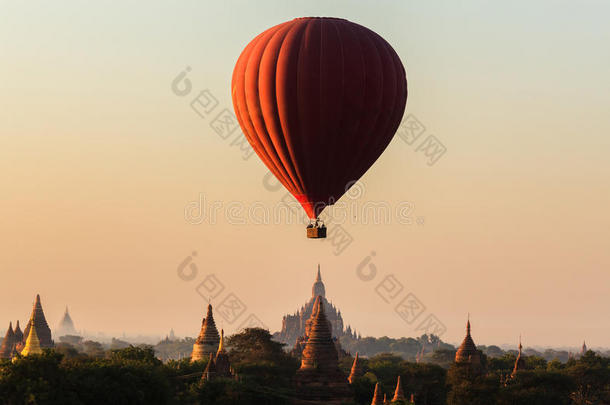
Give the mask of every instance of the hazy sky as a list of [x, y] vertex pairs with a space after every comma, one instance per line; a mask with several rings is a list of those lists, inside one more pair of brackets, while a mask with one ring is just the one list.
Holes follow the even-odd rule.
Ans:
[[[364, 335], [415, 336], [419, 323], [432, 314], [446, 326], [445, 341], [461, 341], [469, 311], [476, 343], [514, 343], [521, 332], [526, 345], [610, 345], [610, 265], [610, 138], [610, 27], [607, 23], [610, 3], [601, 1], [419, 2], [403, 1], [342, 1], [170, 2], [0, 2], [0, 266], [1, 272], [0, 331], [12, 320], [26, 321], [36, 292], [40, 293], [49, 323], [54, 327], [68, 304], [77, 328], [112, 333], [197, 334], [207, 301], [198, 293], [218, 282], [225, 288], [212, 301], [216, 306], [233, 293], [247, 307], [235, 322], [217, 315], [217, 323], [232, 333], [252, 313], [273, 331], [280, 329], [282, 314], [295, 311], [309, 298], [317, 264], [321, 264], [328, 295], [341, 310], [345, 320]], [[373, 29], [393, 45], [406, 67], [409, 89], [406, 114], [413, 114], [427, 130], [412, 146], [397, 136], [354, 192], [342, 200], [357, 208], [341, 226], [354, 240], [338, 254], [332, 242], [307, 240], [302, 224], [256, 224], [266, 210], [272, 212], [285, 193], [262, 185], [266, 169], [256, 156], [246, 159], [231, 137], [223, 140], [209, 125], [224, 108], [231, 110], [230, 79], [235, 61], [246, 44], [264, 29], [297, 16], [340, 16]], [[393, 210], [389, 223], [363, 225], [359, 210], [370, 201], [387, 204]], [[418, 319], [409, 324], [395, 312], [395, 306], [411, 292], [426, 307]], [[446, 147], [446, 153], [432, 166], [416, 145], [432, 134]], [[219, 103], [204, 119], [191, 108], [191, 102], [206, 88]], [[180, 97], [172, 91], [172, 80], [188, 66], [191, 93]], [[179, 277], [176, 269], [194, 250], [197, 273], [191, 281]], [[207, 208], [216, 203], [217, 218], [198, 214], [189, 203], [203, 199]], [[368, 256], [377, 273], [365, 264], [358, 277], [357, 268]], [[367, 282], [362, 270], [375, 277]]]

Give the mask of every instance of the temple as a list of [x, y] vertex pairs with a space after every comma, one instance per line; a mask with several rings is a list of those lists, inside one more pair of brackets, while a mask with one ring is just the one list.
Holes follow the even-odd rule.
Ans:
[[55, 346], [51, 336], [51, 331], [46, 320], [41, 303], [40, 296], [38, 293], [33, 307], [31, 318], [23, 333], [26, 345], [32, 326], [36, 329], [37, 336], [41, 348], [51, 348]]
[[212, 305], [209, 303], [206, 316], [203, 320], [200, 332], [193, 346], [193, 349], [191, 357], [191, 362], [200, 361], [205, 359], [212, 355], [216, 354], [220, 342], [220, 338], [213, 316]]
[[274, 334], [274, 340], [284, 343], [291, 347], [295, 346], [300, 337], [306, 335], [306, 326], [307, 320], [311, 318], [313, 313], [316, 297], [321, 296], [327, 319], [330, 321], [332, 335], [338, 339], [348, 335], [354, 338], [358, 336], [356, 332], [352, 330], [350, 326], [344, 329], [344, 324], [341, 313], [335, 306], [326, 299], [326, 292], [324, 284], [322, 280], [319, 264], [316, 278], [312, 288], [312, 297], [302, 306], [300, 310], [291, 315], [284, 315], [282, 322], [282, 327], [281, 331]]
[[72, 319], [69, 313], [67, 305], [62, 319], [56, 331], [56, 336], [77, 335], [77, 331], [76, 330]]
[[301, 366], [296, 375], [295, 380], [298, 396], [309, 403], [328, 404], [340, 404], [351, 399], [351, 395], [346, 377], [338, 367], [338, 354], [333, 340], [329, 321], [326, 317], [325, 309], [321, 295], [315, 299], [312, 318], [308, 325], [308, 337], [302, 355]]

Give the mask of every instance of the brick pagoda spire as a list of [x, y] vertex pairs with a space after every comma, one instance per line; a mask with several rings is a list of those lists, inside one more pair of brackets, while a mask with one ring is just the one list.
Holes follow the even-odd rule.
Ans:
[[383, 405], [384, 402], [381, 394], [379, 388], [379, 383], [376, 383], [375, 387], [374, 394], [371, 404], [372, 405]]
[[0, 348], [0, 358], [9, 359], [15, 346], [17, 342], [16, 341], [14, 332], [12, 326], [12, 322], [9, 322], [9, 327], [6, 332], [4, 339]]
[[199, 335], [194, 344], [191, 358], [191, 362], [204, 360], [206, 358], [211, 354], [215, 355], [218, 349], [218, 346], [220, 342], [220, 338], [213, 316], [212, 305], [209, 303], [207, 310], [207, 315], [203, 320], [201, 329]]
[[14, 332], [15, 338], [15, 343], [18, 344], [24, 341], [24, 334], [21, 330], [19, 322], [19, 320], [17, 320], [16, 325]]
[[316, 299], [310, 324], [309, 335], [302, 354], [301, 366], [296, 375], [295, 380], [299, 397], [312, 403], [329, 404], [340, 404], [345, 401], [352, 400], [347, 379], [338, 366], [338, 355], [327, 318], [320, 294]]
[[511, 374], [511, 378], [515, 377], [518, 371], [523, 370], [527, 367], [526, 366], [525, 360], [522, 355], [522, 348], [521, 337], [520, 335], [519, 342], [519, 348], [518, 346], [519, 351], [514, 366], [514, 368]]
[[32, 318], [30, 322], [26, 328], [26, 331], [29, 327], [30, 332], [26, 340], [24, 349], [20, 352], [22, 356], [26, 356], [34, 354], [41, 354], [43, 353], [38, 335], [37, 328], [36, 328], [34, 319]]
[[359, 353], [357, 352], [353, 362], [349, 377], [348, 376], [348, 381], [351, 385], [353, 383], [355, 379], [363, 375], [362, 370], [360, 366], [359, 359]]
[[393, 395], [392, 403], [394, 403], [400, 401], [406, 401], [406, 397], [404, 396], [404, 392], [402, 387], [401, 378], [399, 375], [397, 379], [397, 384], [395, 390], [394, 397]]
[[471, 328], [469, 318], [467, 324], [467, 332], [465, 338], [456, 352], [455, 361], [459, 363], [463, 363], [480, 364], [480, 354], [471, 336]]
[[209, 381], [215, 379], [217, 375], [217, 372], [213, 354], [211, 353], [210, 352], [208, 362], [202, 376], [202, 380], [205, 381]]
[[52, 348], [54, 345], [51, 335], [51, 331], [46, 320], [41, 304], [40, 295], [37, 293], [32, 313], [31, 320], [27, 325], [24, 331], [24, 338], [26, 342], [33, 324], [35, 328], [40, 345], [43, 348]]
[[318, 296], [314, 306], [315, 310], [311, 320], [308, 340], [303, 351], [301, 368], [313, 368], [331, 370], [338, 368], [338, 355], [332, 337], [328, 322], [326, 318], [321, 296]]
[[228, 355], [224, 347], [224, 332], [225, 331], [221, 330], [219, 347], [216, 356], [215, 361], [216, 371], [219, 377], [224, 377], [229, 378], [232, 376], [230, 363]]

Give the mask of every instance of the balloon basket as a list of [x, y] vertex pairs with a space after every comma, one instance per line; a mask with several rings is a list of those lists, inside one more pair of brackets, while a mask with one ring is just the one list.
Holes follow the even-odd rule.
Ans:
[[315, 239], [322, 238], [326, 238], [327, 233], [327, 229], [325, 225], [323, 223], [315, 222], [317, 223], [309, 224], [307, 227], [307, 238]]

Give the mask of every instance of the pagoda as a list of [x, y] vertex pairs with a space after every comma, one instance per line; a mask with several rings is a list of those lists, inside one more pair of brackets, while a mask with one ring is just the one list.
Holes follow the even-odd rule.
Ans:
[[74, 323], [69, 313], [67, 305], [62, 319], [57, 330], [57, 336], [78, 335], [75, 328]]
[[16, 325], [14, 332], [15, 341], [17, 346], [18, 346], [22, 343], [24, 343], [24, 334], [21, 330], [20, 327], [19, 320], [17, 320]]
[[466, 328], [467, 332], [465, 337], [463, 341], [458, 349], [456, 353], [455, 360], [456, 363], [466, 363], [477, 366], [481, 364], [481, 356], [471, 336], [471, 327], [469, 319], [468, 319]]
[[41, 348], [51, 348], [55, 346], [51, 336], [51, 331], [46, 320], [41, 303], [40, 296], [38, 293], [33, 307], [30, 323], [29, 321], [23, 333], [26, 344], [27, 346], [27, 340], [29, 336], [32, 325], [36, 330], [37, 336]]
[[13, 351], [17, 342], [15, 336], [12, 326], [12, 322], [9, 322], [9, 327], [6, 332], [4, 339], [0, 348], [0, 358], [10, 359]]
[[340, 404], [344, 401], [352, 400], [346, 377], [338, 367], [338, 355], [326, 315], [323, 303], [323, 297], [319, 295], [315, 301], [314, 310], [309, 327], [309, 334], [302, 355], [301, 366], [295, 377], [297, 392], [300, 398], [311, 403], [328, 404]]
[[207, 310], [207, 315], [203, 320], [200, 332], [193, 346], [193, 349], [191, 357], [191, 362], [200, 361], [210, 356], [210, 354], [215, 355], [218, 349], [220, 338], [213, 316], [212, 305], [209, 303]]
[[233, 376], [232, 369], [230, 363], [228, 354], [224, 347], [224, 330], [221, 330], [220, 341], [217, 352], [215, 360], [216, 371], [219, 377], [230, 378]]
[[40, 340], [39, 339], [34, 319], [32, 318], [30, 322], [26, 328], [26, 331], [29, 327], [30, 332], [26, 340], [24, 349], [19, 353], [23, 356], [27, 356], [35, 354], [41, 354], [43, 353]]

